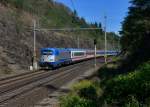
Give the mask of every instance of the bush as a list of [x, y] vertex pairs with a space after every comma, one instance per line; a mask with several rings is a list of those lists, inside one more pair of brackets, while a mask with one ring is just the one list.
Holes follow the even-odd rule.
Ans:
[[81, 97], [85, 98], [86, 99], [93, 100], [97, 99], [98, 96], [102, 95], [102, 90], [97, 86], [93, 83], [94, 82], [83, 80], [85, 81], [82, 81], [78, 83], [73, 86], [73, 92], [77, 94]]
[[98, 98], [102, 93], [101, 89], [92, 82], [88, 81], [82, 81], [78, 83], [73, 86], [72, 91], [71, 93], [66, 96], [65, 96], [60, 99], [61, 105], [61, 107], [98, 107], [99, 104], [98, 99]]
[[111, 103], [114, 101], [121, 102], [123, 103], [129, 96], [135, 96], [139, 101], [144, 102], [146, 98], [148, 98], [150, 95], [150, 62], [149, 62], [147, 63], [146, 63], [139, 67], [138, 69], [131, 73], [124, 75], [120, 75], [110, 80], [106, 83], [106, 87], [105, 90], [104, 95], [108, 102]]
[[60, 103], [61, 107], [96, 107], [96, 106], [92, 101], [81, 98], [79, 96], [75, 95], [72, 95], [70, 94], [64, 97], [62, 97], [60, 101], [62, 101]]

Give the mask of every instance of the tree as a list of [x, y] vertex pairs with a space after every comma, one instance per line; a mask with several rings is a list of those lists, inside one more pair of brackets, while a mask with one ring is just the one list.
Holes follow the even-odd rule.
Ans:
[[131, 3], [132, 4], [129, 8], [128, 16], [125, 19], [123, 23], [123, 28], [121, 32], [122, 36], [121, 41], [122, 48], [126, 50], [132, 57], [132, 59], [137, 60], [145, 60], [150, 58], [150, 24], [150, 1], [148, 0], [132, 0]]
[[100, 23], [99, 22], [98, 26], [100, 29], [100, 34], [103, 34], [104, 30], [103, 32], [102, 24]]
[[95, 27], [98, 27], [98, 23], [96, 22], [94, 23]]

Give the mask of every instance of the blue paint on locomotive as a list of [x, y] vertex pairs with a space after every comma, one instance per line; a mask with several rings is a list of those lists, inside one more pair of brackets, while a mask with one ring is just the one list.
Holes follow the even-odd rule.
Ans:
[[40, 66], [45, 67], [43, 66], [55, 67], [59, 66], [59, 65], [71, 62], [72, 60], [71, 61], [70, 50], [69, 49], [61, 48], [42, 48], [41, 51], [41, 56], [43, 56], [44, 57], [45, 53], [50, 52], [51, 52], [51, 54], [47, 54], [47, 58], [48, 56], [48, 55], [52, 57], [53, 57], [53, 61], [49, 61], [51, 60], [49, 59], [44, 60], [44, 58], [42, 59], [40, 61]]

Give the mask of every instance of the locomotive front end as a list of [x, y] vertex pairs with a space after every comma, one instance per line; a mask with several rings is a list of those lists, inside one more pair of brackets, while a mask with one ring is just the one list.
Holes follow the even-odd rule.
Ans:
[[55, 62], [55, 51], [52, 49], [47, 48], [45, 49], [41, 49], [41, 54], [40, 63], [40, 67], [52, 67], [54, 62]]

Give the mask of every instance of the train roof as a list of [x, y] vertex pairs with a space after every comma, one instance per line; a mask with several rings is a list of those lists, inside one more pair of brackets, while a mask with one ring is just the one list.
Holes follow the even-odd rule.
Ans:
[[71, 51], [85, 51], [86, 49], [74, 48], [67, 48]]
[[51, 50], [54, 51], [69, 51], [69, 49], [65, 48], [41, 48], [41, 51]]
[[82, 49], [78, 48], [80, 49], [76, 48], [42, 48], [40, 49], [44, 51], [45, 50], [70, 50], [70, 51], [74, 50], [78, 51], [77, 50], [81, 51], [82, 50], [89, 50], [87, 49]]
[[[41, 51], [51, 50], [54, 51], [87, 51], [92, 49], [88, 49], [74, 48], [41, 48]], [[119, 51], [113, 50], [107, 50], [107, 52], [117, 52]], [[97, 52], [105, 52], [105, 50], [97, 50]]]

